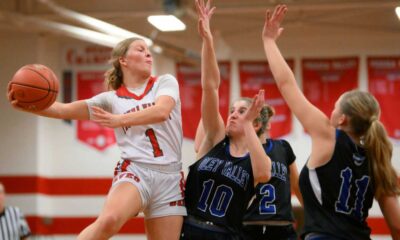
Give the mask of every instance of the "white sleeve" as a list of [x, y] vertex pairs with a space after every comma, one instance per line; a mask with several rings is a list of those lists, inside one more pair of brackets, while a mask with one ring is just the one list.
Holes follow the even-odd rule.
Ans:
[[160, 76], [158, 80], [156, 81], [160, 81], [159, 84], [156, 94], [156, 99], [161, 96], [164, 95], [166, 95], [171, 97], [176, 101], [174, 102], [178, 102], [179, 98], [179, 87], [178, 82], [175, 77], [169, 74], [165, 74], [165, 75]]
[[92, 119], [92, 112], [91, 107], [94, 106], [101, 108], [106, 111], [111, 113], [112, 111], [112, 106], [111, 101], [112, 91], [106, 91], [108, 92], [103, 92], [99, 94], [94, 96], [91, 98], [86, 100], [87, 106], [88, 104], [88, 108], [90, 115], [90, 119]]

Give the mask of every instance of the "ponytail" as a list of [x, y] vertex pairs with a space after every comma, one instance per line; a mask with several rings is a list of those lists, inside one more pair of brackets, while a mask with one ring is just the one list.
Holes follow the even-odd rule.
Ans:
[[107, 89], [110, 90], [117, 90], [123, 84], [123, 80], [122, 76], [123, 76], [121, 69], [119, 65], [119, 62], [114, 62], [113, 67], [107, 70], [105, 74], [105, 84]]
[[379, 120], [380, 112], [380, 107], [378, 102], [372, 94], [358, 90], [354, 90], [345, 93], [342, 95], [340, 103], [341, 109], [344, 114], [349, 117], [349, 122], [352, 133], [360, 138], [364, 145], [369, 162], [370, 173], [373, 177], [375, 196], [378, 200], [381, 196], [388, 195], [400, 195], [400, 188], [396, 172], [391, 163], [393, 147], [388, 137], [385, 129], [383, 125]]
[[[273, 107], [267, 104], [264, 104], [264, 105], [260, 111], [259, 116], [253, 121], [261, 123], [261, 128], [256, 132], [257, 136], [261, 136], [261, 134], [263, 134], [267, 128], [269, 122], [272, 117], [275, 113], [275, 111]], [[237, 100], [239, 101], [245, 101], [249, 107], [254, 99], [246, 97], [242, 97]]]
[[275, 115], [275, 111], [273, 107], [267, 104], [265, 104], [261, 109], [259, 117], [256, 118], [256, 122], [257, 121], [261, 123], [261, 128], [257, 131], [257, 135], [259, 136], [266, 131], [267, 128], [271, 118]]
[[398, 178], [396, 172], [391, 163], [393, 147], [388, 137], [385, 129], [383, 125], [380, 121], [375, 118], [371, 118], [371, 124], [364, 137], [364, 144], [367, 150], [367, 156], [369, 160], [370, 171], [373, 175], [374, 186], [375, 190], [375, 196], [377, 200], [382, 196], [387, 196], [400, 195], [400, 187], [398, 182]]

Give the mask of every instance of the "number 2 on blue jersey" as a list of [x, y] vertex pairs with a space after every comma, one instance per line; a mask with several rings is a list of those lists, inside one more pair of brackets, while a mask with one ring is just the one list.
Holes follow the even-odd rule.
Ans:
[[259, 213], [262, 214], [276, 214], [276, 206], [275, 204], [271, 204], [275, 201], [276, 197], [275, 192], [275, 187], [271, 184], [264, 184], [260, 189], [260, 194], [262, 197], [260, 200], [259, 209]]
[[[221, 217], [225, 216], [227, 210], [230, 202], [233, 196], [233, 189], [225, 185], [219, 185], [216, 189], [211, 201], [210, 205], [209, 210], [212, 215], [217, 217]], [[201, 211], [206, 212], [208, 207], [207, 203], [213, 188], [214, 180], [209, 179], [203, 183], [203, 190], [199, 202], [198, 207]]]
[[369, 176], [364, 176], [359, 179], [355, 180], [356, 187], [357, 189], [355, 198], [354, 207], [350, 207], [348, 202], [350, 197], [351, 192], [351, 188], [352, 170], [348, 167], [341, 171], [341, 177], [342, 181], [341, 185], [340, 192], [338, 199], [335, 204], [336, 211], [349, 215], [353, 211], [356, 217], [361, 220], [363, 216], [363, 212], [362, 211], [366, 193], [368, 188], [369, 180]]

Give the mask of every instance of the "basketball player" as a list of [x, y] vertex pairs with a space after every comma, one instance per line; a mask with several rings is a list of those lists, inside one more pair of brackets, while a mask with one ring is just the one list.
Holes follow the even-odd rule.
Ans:
[[262, 139], [266, 139], [263, 145], [266, 152], [272, 162], [272, 173], [271, 180], [266, 183], [259, 183], [256, 187], [255, 195], [251, 201], [244, 217], [243, 222], [244, 227], [243, 231], [245, 240], [293, 240], [297, 240], [297, 235], [293, 225], [294, 220], [291, 202], [291, 192], [294, 192], [301, 203], [303, 203], [298, 184], [298, 171], [295, 162], [296, 157], [290, 145], [286, 140], [269, 138], [270, 124], [270, 120], [274, 114], [274, 110], [271, 106], [267, 105], [263, 107], [267, 113], [262, 120], [267, 126], [264, 132]]
[[356, 90], [345, 92], [336, 102], [330, 120], [306, 99], [297, 85], [294, 76], [275, 43], [282, 31], [281, 24], [287, 10], [286, 6], [278, 5], [273, 12], [267, 11], [263, 34], [263, 42], [266, 54], [272, 73], [281, 93], [289, 106], [311, 137], [312, 141], [312, 148], [310, 157], [301, 172], [299, 181], [304, 203], [305, 213], [305, 225], [302, 237], [307, 240], [314, 239], [370, 239], [371, 231], [366, 221], [374, 197], [379, 203], [381, 210], [392, 233], [393, 239], [400, 239], [400, 205], [397, 198], [400, 192], [395, 170], [391, 164], [392, 146], [383, 125], [379, 120], [380, 112], [379, 104], [371, 94]]
[[259, 139], [261, 124], [257, 119], [264, 103], [264, 92], [260, 91], [253, 99], [241, 99], [235, 102], [228, 117], [227, 126], [225, 131], [224, 122], [219, 112], [218, 95], [220, 76], [213, 45], [213, 39], [209, 25], [209, 21], [215, 9], [210, 7], [210, 3], [200, 0], [196, 2], [199, 19], [199, 33], [203, 40], [202, 53], [202, 117], [204, 129], [204, 138], [197, 155], [200, 159], [190, 166], [186, 184], [185, 199], [188, 212], [188, 216], [185, 220], [181, 239], [199, 240], [220, 239], [232, 240], [240, 239], [242, 220], [247, 204], [254, 193], [255, 183], [269, 181], [271, 174], [271, 161], [265, 152]]
[[[269, 132], [271, 128], [270, 120], [274, 114], [273, 108], [269, 105], [265, 105], [262, 110], [259, 118], [265, 128], [261, 137], [263, 141], [263, 146], [272, 163], [272, 171], [271, 180], [266, 183], [259, 183], [256, 187], [255, 194], [251, 200], [243, 220], [244, 230], [244, 240], [291, 239], [297, 239], [297, 235], [293, 226], [294, 221], [291, 202], [291, 192], [295, 193], [302, 205], [302, 199], [298, 184], [298, 172], [297, 167], [294, 161], [296, 157], [289, 143], [282, 139], [275, 139], [269, 138]], [[204, 130], [201, 120], [196, 133], [196, 137], [194, 143], [196, 153], [204, 136]]]
[[[183, 203], [183, 193], [184, 181], [181, 169], [181, 154], [182, 134], [179, 92], [177, 80], [172, 75], [162, 75], [157, 78], [150, 76], [153, 60], [148, 48], [143, 40], [138, 38], [130, 38], [120, 42], [113, 50], [111, 61], [113, 66], [106, 74], [106, 80], [110, 91], [102, 93], [90, 99], [65, 104], [56, 102], [48, 109], [35, 113], [42, 116], [61, 119], [91, 119], [103, 126], [114, 128], [118, 145], [122, 152], [121, 159], [116, 168], [112, 187], [109, 192], [103, 209], [96, 221], [83, 230], [77, 238], [86, 240], [91, 239], [97, 240], [107, 239], [116, 234], [126, 221], [141, 212], [145, 215], [146, 234], [148, 239], [178, 239], [186, 210]], [[13, 100], [13, 91], [8, 96], [14, 107], [19, 109], [17, 100]]]

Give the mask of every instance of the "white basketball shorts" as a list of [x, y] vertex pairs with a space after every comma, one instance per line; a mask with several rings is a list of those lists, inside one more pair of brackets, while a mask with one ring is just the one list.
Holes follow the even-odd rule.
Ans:
[[114, 187], [122, 182], [129, 182], [136, 186], [140, 193], [142, 201], [142, 212], [144, 213], [145, 219], [160, 217], [177, 215], [182, 216], [186, 216], [187, 214], [184, 202], [184, 191], [185, 185], [184, 174], [181, 170], [181, 163], [165, 165], [161, 165], [142, 163], [133, 162], [129, 160], [121, 160], [115, 169], [112, 187]]

